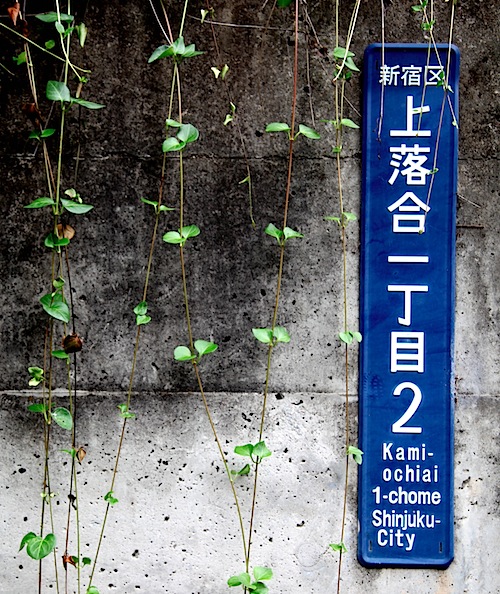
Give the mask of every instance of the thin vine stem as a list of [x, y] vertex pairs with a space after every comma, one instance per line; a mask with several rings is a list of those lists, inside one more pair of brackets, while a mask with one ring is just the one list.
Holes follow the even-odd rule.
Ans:
[[[193, 366], [203, 403], [210, 426], [219, 451], [220, 457], [224, 467], [231, 489], [237, 512], [239, 527], [242, 539], [243, 551], [246, 566], [248, 570], [248, 557], [246, 543], [246, 538], [242, 514], [238, 496], [230, 471], [217, 431], [210, 409], [203, 386], [201, 377], [197, 363], [193, 360]], [[187, 324], [188, 339], [191, 351], [194, 351], [194, 343], [189, 305], [189, 297], [187, 285], [187, 275], [184, 256], [184, 248], [182, 244], [179, 244], [179, 253], [186, 324]], [[184, 181], [184, 171], [183, 152], [179, 151], [179, 223], [181, 230], [184, 223], [184, 206], [185, 202]], [[182, 124], [182, 95], [180, 73], [179, 68], [177, 63], [175, 63], [173, 77], [176, 81], [178, 110], [178, 121]], [[186, 0], [186, 7], [188, 0]]]
[[[287, 177], [283, 215], [283, 224], [282, 229], [284, 230], [287, 224], [291, 189], [293, 164], [293, 155], [295, 132], [298, 75], [298, 48], [299, 26], [299, 0], [295, 0], [294, 29], [295, 34], [294, 45], [294, 58], [293, 83], [291, 107], [291, 120], [289, 142]], [[271, 342], [268, 347], [265, 381], [259, 429], [259, 442], [262, 440], [264, 430], [272, 362], [273, 343]], [[253, 528], [255, 519], [258, 485], [258, 474], [260, 462], [257, 458], [254, 467], [254, 478], [252, 496], [252, 503], [249, 527], [247, 551], [248, 551], [248, 566], [250, 563], [250, 557]], [[276, 285], [275, 300], [272, 317], [271, 330], [275, 330], [278, 315], [282, 281], [285, 250], [285, 242], [280, 245], [280, 258]]]

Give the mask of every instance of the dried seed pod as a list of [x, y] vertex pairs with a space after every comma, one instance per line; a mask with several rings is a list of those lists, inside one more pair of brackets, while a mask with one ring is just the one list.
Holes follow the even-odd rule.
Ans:
[[66, 224], [58, 224], [57, 227], [57, 233], [59, 238], [66, 238], [70, 240], [74, 237], [75, 233], [75, 229], [70, 225]]
[[62, 343], [64, 351], [68, 354], [77, 352], [81, 351], [83, 343], [81, 339], [75, 332], [64, 337]]

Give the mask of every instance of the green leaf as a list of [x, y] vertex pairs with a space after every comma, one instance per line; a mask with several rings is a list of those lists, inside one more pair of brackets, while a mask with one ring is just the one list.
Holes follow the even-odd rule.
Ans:
[[201, 9], [201, 24], [203, 24], [206, 18], [210, 13], [210, 11], [205, 9]]
[[212, 342], [203, 340], [195, 340], [194, 346], [200, 357], [206, 354], [208, 354], [213, 352], [218, 349], [218, 345]]
[[162, 150], [164, 153], [183, 150], [182, 149], [184, 148], [185, 144], [180, 142], [177, 138], [173, 137], [169, 137], [163, 142], [162, 146]]
[[175, 209], [176, 208], [166, 206], [166, 205], [160, 205], [159, 207], [159, 211], [161, 212], [165, 212], [174, 211]]
[[92, 205], [82, 204], [69, 199], [61, 198], [61, 202], [65, 209], [69, 212], [75, 214], [84, 214], [88, 212], [94, 208]]
[[58, 278], [54, 279], [52, 283], [54, 288], [58, 289], [63, 287], [65, 284], [65, 282], [63, 278], [61, 277], [56, 277]]
[[250, 176], [245, 177], [242, 181], [238, 182], [240, 186], [241, 185], [247, 183], [251, 182], [250, 181]]
[[289, 343], [290, 341], [290, 336], [284, 327], [276, 326], [274, 329], [273, 334], [275, 339], [277, 343]]
[[171, 56], [173, 55], [173, 51], [172, 47], [173, 46], [163, 45], [155, 49], [154, 51], [148, 60], [148, 63], [151, 63], [155, 61], [164, 57]]
[[129, 409], [126, 403], [123, 403], [118, 405], [118, 407], [120, 411], [120, 416], [125, 419], [131, 418], [135, 418], [136, 414], [129, 411]]
[[196, 356], [192, 354], [189, 348], [185, 346], [177, 346], [174, 350], [174, 359], [177, 361], [188, 361], [192, 360], [196, 358]]
[[362, 342], [362, 334], [359, 332], [351, 332], [352, 335], [354, 339], [355, 340], [359, 343]]
[[70, 318], [70, 311], [68, 305], [64, 301], [56, 299], [56, 296], [53, 297], [51, 294], [47, 294], [40, 299], [40, 303], [47, 314], [56, 319], [64, 322], [69, 324]]
[[61, 13], [54, 12], [50, 11], [52, 12], [41, 13], [34, 16], [41, 21], [48, 23], [53, 23], [58, 21], [69, 22], [73, 21], [73, 16], [69, 14]]
[[92, 585], [88, 587], [86, 594], [99, 594], [99, 593], [98, 589], [94, 586], [93, 587]]
[[265, 344], [271, 344], [273, 337], [273, 333], [272, 329], [268, 328], [252, 328], [252, 332], [255, 338], [259, 341]]
[[328, 546], [335, 552], [347, 552], [347, 549], [344, 543], [342, 542], [340, 543], [333, 543]]
[[152, 206], [156, 209], [158, 205], [158, 202], [156, 201], [152, 201], [145, 198], [141, 198], [140, 200], [144, 203]]
[[356, 55], [353, 52], [349, 51], [342, 47], [336, 47], [333, 51], [333, 56], [338, 59], [343, 60], [346, 56], [348, 57], [352, 57]]
[[48, 555], [54, 550], [56, 543], [56, 539], [53, 533], [49, 533], [43, 538], [36, 535], [30, 538], [27, 542], [27, 555], [36, 560], [39, 560], [44, 558]]
[[253, 449], [253, 455], [256, 456], [261, 459], [268, 457], [272, 455], [272, 453], [266, 446], [264, 441], [261, 441], [256, 444]]
[[18, 55], [13, 57], [13, 61], [15, 61], [17, 66], [19, 66], [27, 62], [27, 58], [25, 50]]
[[324, 219], [326, 221], [332, 221], [337, 222], [340, 226], [341, 222], [340, 217], [334, 216], [325, 216]]
[[347, 344], [349, 344], [352, 342], [353, 338], [352, 333], [350, 332], [342, 332], [338, 335], [340, 339], [340, 340]]
[[118, 499], [113, 496], [113, 491], [109, 491], [104, 497], [104, 500], [112, 506], [118, 503]]
[[299, 133], [311, 139], [320, 139], [320, 134], [313, 129], [309, 127], [302, 124], [299, 124]]
[[186, 144], [196, 141], [199, 137], [199, 131], [195, 127], [190, 124], [182, 124], [177, 134], [177, 138], [182, 142]]
[[62, 407], [58, 407], [50, 413], [52, 418], [60, 427], [66, 430], [71, 430], [73, 426], [73, 420], [70, 411]]
[[253, 569], [253, 573], [256, 580], [256, 581], [269, 580], [273, 577], [273, 572], [271, 568], [258, 566]]
[[285, 227], [283, 231], [284, 236], [285, 240], [287, 240], [291, 238], [302, 238], [305, 236], [304, 235], [294, 230], [289, 227]]
[[234, 470], [231, 470], [231, 474], [241, 476], [248, 475], [250, 472], [250, 466], [251, 465], [247, 464], [245, 466], [238, 471]]
[[137, 326], [144, 325], [148, 324], [151, 320], [152, 319], [151, 316], [147, 315], [137, 315], [136, 318], [136, 324]]
[[345, 66], [351, 70], [355, 72], [360, 72], [359, 68], [356, 66], [352, 58], [350, 57], [348, 57], [345, 62]]
[[347, 450], [347, 455], [353, 455], [354, 459], [358, 465], [362, 464], [362, 457], [364, 453], [363, 451], [354, 446], [350, 445]]
[[79, 98], [72, 98], [71, 102], [82, 106], [92, 110], [96, 110], [104, 108], [105, 106], [104, 104], [100, 104], [86, 100]]
[[226, 126], [234, 119], [233, 115], [229, 114], [227, 114], [224, 120], [223, 125]]
[[357, 216], [353, 213], [349, 212], [343, 212], [343, 217], [345, 220], [346, 221], [355, 221], [357, 220]]
[[277, 6], [280, 8], [285, 8], [292, 4], [293, 0], [277, 0]]
[[137, 315], [144, 315], [147, 313], [148, 309], [147, 303], [146, 301], [142, 301], [134, 308], [133, 312]]
[[181, 244], [185, 242], [185, 239], [182, 238], [179, 232], [174, 231], [170, 231], [170, 232], [165, 233], [162, 238], [164, 242], [171, 244]]
[[229, 71], [229, 66], [226, 64], [225, 64], [222, 69], [221, 74], [221, 79], [224, 80], [226, 76]]
[[32, 404], [27, 407], [30, 412], [36, 413], [40, 413], [45, 414], [46, 411], [47, 413], [47, 407], [45, 404], [41, 403], [36, 403], [38, 404]]
[[272, 223], [271, 223], [266, 226], [264, 232], [267, 234], [271, 236], [276, 238], [279, 244], [280, 243], [281, 245], [281, 240], [284, 234], [284, 231], [278, 228]]
[[55, 27], [57, 31], [60, 35], [63, 35], [66, 31], [65, 27], [64, 26], [61, 22], [57, 21], [55, 23]]
[[227, 584], [230, 586], [239, 586], [241, 585], [248, 588], [250, 586], [251, 582], [251, 578], [249, 574], [245, 572], [238, 575], [233, 576], [228, 579]]
[[35, 199], [33, 202], [23, 207], [29, 209], [33, 209], [42, 208], [48, 206], [54, 206], [55, 204], [54, 200], [48, 197], [43, 197]]
[[43, 379], [44, 370], [43, 369], [36, 366], [32, 366], [34, 367], [28, 367], [28, 372], [32, 378], [37, 380], [42, 381]]
[[68, 359], [69, 357], [69, 355], [63, 350], [55, 350], [50, 354], [54, 357], [60, 359]]
[[191, 225], [187, 226], [184, 226], [180, 231], [182, 237], [187, 239], [189, 238], [198, 236], [200, 233], [200, 229], [195, 225]]
[[46, 138], [52, 136], [56, 131], [56, 130], [51, 128], [47, 128], [42, 131], [40, 135], [41, 138]]
[[83, 22], [81, 23], [75, 27], [77, 31], [80, 45], [82, 48], [84, 47], [88, 31], [88, 30], [86, 26]]
[[340, 121], [341, 125], [347, 127], [355, 129], [359, 129], [359, 126], [354, 122], [350, 119], [346, 118], [342, 118]]
[[82, 566], [91, 565], [91, 558], [87, 557], [83, 557], [82, 560]]
[[46, 96], [49, 100], [65, 102], [70, 102], [71, 98], [69, 89], [65, 83], [57, 81], [49, 80], [47, 84], [46, 91]]
[[251, 457], [254, 449], [254, 446], [251, 444], [244, 444], [246, 445], [236, 446], [234, 449], [234, 453], [235, 453], [239, 455], [247, 457]]
[[170, 127], [179, 128], [183, 125], [181, 123], [175, 120], [167, 118], [165, 123], [166, 125], [167, 130]]
[[277, 132], [290, 132], [290, 128], [288, 124], [279, 122], [272, 122], [267, 125], [265, 129], [265, 132], [270, 132], [268, 133]]
[[19, 547], [19, 551], [21, 551], [28, 542], [33, 538], [37, 536], [34, 532], [28, 532], [22, 539]]
[[186, 49], [183, 36], [179, 36], [179, 38], [175, 40], [172, 47], [175, 55], [183, 55]]
[[251, 585], [250, 590], [255, 594], [268, 594], [269, 590], [269, 588], [263, 583], [259, 581], [260, 582], [255, 582]]
[[56, 234], [52, 232], [45, 238], [44, 243], [45, 246], [51, 249], [55, 249], [69, 244], [70, 240], [67, 238], [59, 238]]

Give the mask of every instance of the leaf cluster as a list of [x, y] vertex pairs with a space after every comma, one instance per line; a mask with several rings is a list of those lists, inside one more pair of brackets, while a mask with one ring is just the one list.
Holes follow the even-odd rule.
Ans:
[[218, 345], [210, 341], [202, 340], [201, 339], [194, 342], [194, 348], [197, 354], [193, 353], [189, 347], [181, 345], [176, 347], [174, 350], [174, 359], [179, 362], [192, 361], [198, 363], [204, 355], [212, 353], [218, 349]]
[[[272, 453], [267, 447], [264, 441], [261, 441], [255, 444], [248, 444], [237, 446], [235, 447], [234, 452], [240, 456], [249, 457], [253, 463], [260, 463], [262, 459], [263, 459], [272, 455]], [[240, 472], [237, 474], [244, 474]]]
[[362, 334], [359, 332], [346, 331], [348, 332], [342, 332], [338, 335], [341, 341], [348, 345], [352, 343], [355, 339], [359, 344], [362, 340]]
[[96, 103], [79, 98], [71, 97], [70, 91], [67, 85], [63, 82], [59, 81], [50, 80], [47, 82], [46, 93], [47, 99], [60, 102], [63, 109], [65, 109], [64, 104], [68, 103], [70, 107], [75, 104], [94, 110], [105, 108], [105, 105]]
[[274, 329], [270, 328], [253, 328], [252, 332], [255, 338], [260, 342], [274, 346], [279, 343], [286, 343], [290, 342], [290, 335], [284, 327], [279, 326], [275, 326]]
[[358, 465], [362, 465], [362, 457], [364, 453], [363, 451], [358, 448], [354, 446], [350, 445], [347, 450], [347, 455], [352, 455], [355, 461]]
[[284, 246], [287, 240], [293, 238], [302, 238], [305, 236], [300, 233], [289, 227], [284, 227], [284, 229], [277, 228], [273, 223], [269, 223], [265, 228], [264, 232], [268, 235], [275, 238], [280, 246]]
[[320, 139], [320, 134], [315, 130], [303, 124], [299, 124], [299, 130], [294, 134], [289, 125], [285, 123], [279, 122], [272, 122], [267, 125], [264, 131], [270, 133], [279, 132], [283, 132], [287, 133], [289, 140], [294, 141], [301, 135], [314, 140]]
[[62, 428], [66, 430], [72, 430], [73, 426], [73, 419], [70, 411], [63, 407], [58, 407], [53, 410], [50, 410], [48, 405], [44, 403], [36, 403], [28, 406], [28, 410], [31, 412], [43, 414], [44, 417], [47, 424], [51, 424], [51, 419]]
[[195, 141], [199, 138], [199, 130], [192, 125], [180, 123], [172, 119], [166, 119], [166, 128], [173, 128], [177, 129], [176, 135], [166, 138], [162, 145], [162, 149], [164, 153], [181, 151], [189, 144]]
[[169, 231], [163, 235], [163, 241], [170, 244], [175, 244], [183, 246], [189, 238], [195, 237], [200, 234], [200, 229], [195, 225], [191, 225], [187, 226], [184, 226], [177, 231]]
[[[59, 206], [51, 197], [40, 197], [23, 207], [27, 209], [37, 209], [49, 206], [51, 207], [55, 216], [61, 215], [65, 211], [78, 215], [85, 214], [94, 208], [92, 205], [84, 204], [82, 199], [75, 189], [71, 188], [63, 192], [69, 198], [61, 198]], [[58, 236], [52, 232], [45, 240], [45, 245], [51, 249], [55, 249], [68, 244], [70, 239]]]
[[136, 325], [138, 326], [147, 324], [151, 321], [151, 317], [147, 314], [148, 306], [146, 301], [141, 301], [134, 309], [133, 311], [136, 315]]
[[163, 45], [158, 47], [152, 54], [148, 60], [148, 64], [160, 59], [167, 57], [172, 57], [176, 63], [180, 63], [182, 60], [204, 54], [202, 51], [197, 51], [194, 44], [185, 45], [183, 36], [181, 36], [170, 45]]
[[354, 213], [348, 212], [342, 212], [342, 218], [335, 216], [325, 216], [324, 219], [326, 221], [332, 221], [336, 222], [340, 227], [345, 228], [350, 221], [356, 221], [357, 217]]
[[242, 586], [246, 590], [254, 593], [255, 594], [266, 594], [270, 591], [267, 586], [262, 582], [272, 579], [273, 573], [271, 568], [258, 566], [253, 569], [254, 582], [249, 573], [245, 572], [232, 576], [228, 579], [227, 584], [232, 587], [235, 586]]

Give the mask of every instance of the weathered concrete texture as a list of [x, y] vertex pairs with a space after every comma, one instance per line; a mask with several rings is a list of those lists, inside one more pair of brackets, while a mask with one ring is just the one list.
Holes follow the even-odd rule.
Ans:
[[[242, 465], [232, 452], [237, 443], [255, 442], [267, 350], [252, 339], [251, 327], [270, 325], [279, 254], [273, 239], [262, 234], [268, 222], [281, 223], [287, 163], [287, 138], [263, 133], [268, 121], [290, 121], [294, 34], [290, 9], [271, 12], [271, 3], [237, 0], [215, 7], [217, 21], [255, 27], [216, 26], [220, 57], [216, 55], [210, 26], [199, 24], [200, 5], [189, 6], [185, 39], [207, 53], [181, 66], [184, 120], [200, 128], [200, 139], [185, 152], [186, 224], [197, 224], [203, 232], [185, 249], [194, 337], [214, 339], [220, 349], [203, 361], [202, 371], [216, 423], [232, 465]], [[89, 2], [84, 16], [90, 32], [85, 48], [72, 50], [76, 62], [93, 69], [84, 97], [107, 104], [105, 111], [70, 111], [63, 160], [64, 189], [73, 186], [78, 140], [81, 148], [77, 189], [96, 208], [85, 217], [67, 219], [78, 231], [71, 243], [71, 280], [77, 328], [86, 342], [78, 363], [78, 441], [89, 453], [79, 470], [82, 553], [93, 558], [121, 425], [117, 410], [128, 385], [135, 332], [133, 307], [140, 301], [153, 220], [151, 208], [139, 202], [141, 197], [157, 199], [171, 73], [168, 61], [146, 64], [153, 50], [165, 42], [147, 2]], [[338, 211], [334, 129], [320, 121], [334, 118], [331, 51], [335, 42], [334, 3], [323, 0], [302, 8], [300, 27], [305, 31], [306, 7], [313, 27], [301, 36], [297, 121], [318, 127], [321, 141], [297, 141], [288, 224], [306, 234], [303, 240], [287, 244], [279, 320], [292, 334], [291, 345], [275, 350], [265, 439], [275, 453], [261, 468], [254, 561], [275, 569], [271, 590], [274, 594], [328, 594], [336, 591], [337, 558], [327, 551], [328, 543], [338, 541], [344, 476], [344, 351], [335, 339], [343, 321], [341, 248], [337, 229], [322, 218]], [[461, 51], [459, 196], [457, 202], [455, 560], [448, 570], [366, 570], [356, 562], [356, 470], [351, 467], [346, 542], [342, 576], [344, 593], [417, 594], [493, 594], [500, 591], [498, 541], [498, 369], [500, 365], [498, 283], [500, 276], [498, 207], [499, 27], [491, 1], [461, 0], [456, 7], [454, 39]], [[193, 594], [226, 593], [226, 577], [242, 570], [240, 541], [231, 497], [190, 368], [172, 361], [173, 347], [187, 342], [177, 250], [161, 241], [161, 233], [178, 227], [178, 212], [172, 212], [161, 221], [148, 297], [152, 322], [143, 329], [132, 407], [139, 417], [130, 422], [116, 488], [119, 503], [112, 511], [95, 580], [100, 592]], [[27, 137], [34, 125], [20, 109], [30, 96], [24, 68], [12, 66], [12, 56], [23, 50], [18, 40], [0, 30], [0, 62], [14, 71], [12, 75], [0, 68], [0, 176], [1, 257], [0, 334], [4, 362], [0, 376], [0, 594], [30, 594], [36, 590], [37, 564], [16, 550], [23, 533], [38, 529], [42, 480], [41, 421], [27, 411], [27, 366], [42, 364], [45, 318], [38, 300], [49, 289], [50, 257], [42, 242], [51, 227], [47, 212], [22, 210], [22, 206], [47, 193], [41, 153]], [[55, 428], [51, 448], [55, 516], [61, 554], [69, 478], [66, 434]], [[361, 135], [351, 129], [342, 142], [344, 210], [360, 213]], [[385, 38], [387, 42], [422, 42], [419, 20], [407, 3], [385, 1]], [[241, 142], [233, 124], [222, 126], [230, 102], [222, 82], [214, 79], [209, 67], [229, 63], [228, 89], [236, 106], [252, 173], [256, 231], [251, 228], [246, 187], [238, 184], [247, 174]], [[362, 2], [351, 48], [361, 69], [364, 47], [381, 39], [380, 2]], [[358, 326], [359, 238], [357, 225], [348, 226], [349, 326]], [[347, 88], [346, 116], [361, 123], [362, 83], [355, 76]], [[58, 79], [60, 71], [45, 55], [33, 52], [40, 96], [48, 79]], [[178, 207], [177, 159], [168, 157], [164, 203]], [[447, 42], [450, 2], [434, 2], [436, 41]], [[29, 17], [32, 38], [43, 44], [52, 35], [52, 27]], [[340, 44], [344, 44], [353, 1], [341, 5]], [[250, 505], [249, 479], [237, 480], [246, 519]], [[55, 361], [54, 387], [65, 386], [65, 364]], [[177, 31], [183, 6], [178, 2], [166, 8]], [[351, 392], [357, 391], [356, 354], [352, 354], [350, 372]], [[352, 443], [356, 442], [356, 398], [352, 396]], [[28, 12], [53, 9], [49, 1], [26, 7]], [[43, 565], [47, 583], [53, 570], [50, 562]], [[57, 148], [56, 135], [47, 142], [52, 155]], [[86, 3], [75, 5], [80, 17]], [[50, 108], [42, 99], [44, 118]]]
[[[224, 578], [241, 570], [241, 545], [232, 498], [198, 394], [143, 394], [134, 396], [133, 407], [139, 415], [129, 426], [114, 494], [120, 501], [112, 510], [95, 580], [101, 592], [196, 593], [225, 591]], [[274, 592], [322, 594], [335, 591], [337, 560], [327, 549], [330, 542], [338, 541], [345, 465], [337, 446], [343, 439], [343, 400], [337, 395], [313, 393], [272, 394], [265, 433], [275, 452], [260, 468], [261, 491], [256, 515], [255, 562], [275, 567]], [[496, 575], [497, 552], [494, 546], [500, 526], [498, 515], [499, 491], [494, 481], [498, 465], [499, 427], [495, 420], [496, 404], [493, 398], [465, 396], [456, 401], [456, 559], [448, 570], [367, 570], [357, 564], [354, 553], [355, 531], [355, 470], [351, 467], [346, 541], [354, 544], [344, 559], [343, 580], [345, 592], [363, 594], [369, 586], [371, 592], [441, 594], [459, 592], [493, 594], [499, 590]], [[25, 532], [37, 529], [41, 449], [37, 448], [41, 428], [26, 411], [26, 398], [15, 395], [2, 395], [0, 414], [2, 426], [0, 461], [6, 472], [0, 499], [4, 517], [0, 530], [3, 546], [0, 580], [2, 593], [21, 594], [32, 591], [37, 569], [15, 546]], [[78, 472], [83, 555], [93, 556], [104, 507], [102, 496], [108, 489], [120, 428], [115, 406], [123, 399], [122, 394], [87, 394], [79, 396], [78, 444], [86, 447], [87, 455]], [[261, 396], [241, 393], [236, 404], [232, 394], [208, 394], [208, 399], [231, 467], [240, 468], [242, 459], [232, 453], [234, 445], [248, 442], [256, 431]], [[60, 450], [69, 446], [64, 431], [53, 432], [51, 489], [59, 494], [54, 500], [56, 526], [64, 525], [67, 503], [69, 457]], [[236, 482], [245, 518], [249, 515], [251, 477], [242, 477]], [[351, 413], [355, 424], [356, 402], [353, 398]], [[52, 572], [50, 563], [46, 566], [47, 578]]]

